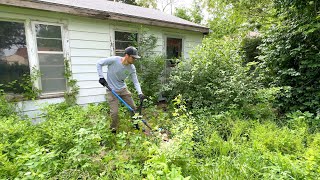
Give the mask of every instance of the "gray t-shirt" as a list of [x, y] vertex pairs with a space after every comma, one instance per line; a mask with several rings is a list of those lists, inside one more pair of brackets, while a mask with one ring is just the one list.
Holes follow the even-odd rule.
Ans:
[[104, 78], [103, 73], [102, 66], [108, 65], [107, 66], [107, 82], [111, 89], [115, 90], [119, 90], [127, 87], [125, 83], [125, 79], [129, 76], [131, 76], [133, 82], [136, 90], [137, 90], [138, 94], [142, 94], [142, 91], [137, 77], [136, 70], [135, 66], [132, 64], [127, 65], [123, 65], [121, 62], [122, 57], [116, 56], [112, 56], [112, 57], [101, 59], [97, 62], [97, 70], [99, 77], [100, 78]]

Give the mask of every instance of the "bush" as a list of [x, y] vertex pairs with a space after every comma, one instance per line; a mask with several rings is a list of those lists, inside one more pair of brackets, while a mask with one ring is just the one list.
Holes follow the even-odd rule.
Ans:
[[13, 103], [8, 102], [7, 98], [6, 100], [6, 95], [1, 92], [1, 88], [0, 90], [0, 117], [8, 117], [8, 116], [16, 114], [15, 109], [15, 107]]
[[274, 26], [268, 30], [263, 38], [260, 48], [261, 52], [259, 59], [263, 62], [260, 67], [266, 83], [268, 85], [282, 87], [289, 87], [290, 89], [278, 96], [276, 104], [282, 113], [284, 114], [288, 112], [300, 110], [303, 111], [308, 111], [312, 113], [316, 113], [320, 111], [320, 71], [318, 70], [320, 66], [319, 61], [320, 57], [319, 50], [320, 46], [319, 39], [320, 30], [319, 23], [319, 16], [318, 14], [320, 5], [319, 1], [308, 0], [303, 1], [280, 0], [282, 1], [276, 1], [277, 13], [277, 19]]
[[255, 92], [258, 87], [257, 81], [247, 73], [247, 68], [242, 67], [241, 57], [236, 49], [238, 48], [240, 43], [237, 38], [229, 38], [225, 38], [220, 40], [211, 39], [209, 38], [204, 40], [203, 45], [194, 52], [191, 57], [191, 60], [182, 62], [175, 68], [170, 77], [170, 82], [166, 89], [166, 95], [171, 98], [181, 94], [186, 101], [189, 107], [196, 108], [204, 108], [206, 107], [216, 111], [224, 111], [230, 109], [236, 109], [252, 101], [255, 95]]
[[153, 97], [156, 101], [158, 97], [159, 96], [162, 85], [161, 79], [163, 71], [164, 71], [165, 63], [166, 62], [164, 57], [160, 56], [149, 56], [151, 57], [143, 58], [141, 59], [136, 62], [136, 65], [138, 76], [139, 81], [143, 92], [146, 96]]

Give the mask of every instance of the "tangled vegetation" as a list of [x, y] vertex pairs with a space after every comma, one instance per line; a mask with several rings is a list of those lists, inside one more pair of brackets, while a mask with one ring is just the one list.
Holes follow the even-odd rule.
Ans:
[[[141, 132], [132, 129], [131, 118], [124, 107], [120, 109], [121, 125], [118, 133], [114, 135], [108, 129], [110, 121], [107, 104], [92, 104], [85, 106], [74, 105], [75, 99], [58, 104], [46, 106], [42, 110], [41, 123], [34, 124], [31, 119], [19, 116], [13, 103], [8, 102], [2, 90], [0, 94], [0, 179], [151, 179], [311, 179], [320, 179], [320, 137], [319, 70], [319, 2], [310, 0], [268, 0], [264, 1], [246, 0], [242, 1], [226, 0], [206, 1], [209, 12], [217, 14], [208, 24], [215, 33], [207, 37], [201, 46], [195, 49], [189, 61], [180, 62], [172, 70], [169, 83], [161, 89], [164, 96], [168, 98], [168, 107], [164, 111], [156, 106], [153, 101], [158, 95], [161, 83], [156, 81], [163, 65], [160, 57], [145, 59], [139, 65], [138, 73], [145, 93], [155, 98], [148, 101], [143, 113], [145, 118], [154, 129], [164, 129], [170, 131], [168, 142], [163, 141], [161, 132], [156, 132], [150, 137]], [[258, 36], [248, 36], [248, 32], [255, 32]], [[70, 85], [77, 85], [73, 80]], [[76, 94], [71, 92], [72, 98]]]
[[45, 108], [43, 116], [44, 122], [35, 125], [28, 120], [22, 120], [17, 114], [2, 114], [0, 126], [1, 137], [0, 142], [0, 179], [11, 179], [17, 178], [28, 179], [149, 179], [317, 179], [320, 171], [320, 159], [318, 155], [320, 151], [320, 117], [307, 113], [296, 112], [288, 114], [281, 124], [272, 118], [265, 118], [245, 119], [235, 111], [231, 111], [215, 115], [205, 112], [192, 112], [187, 110], [184, 102], [177, 98], [171, 111], [165, 112], [149, 106], [145, 112], [145, 116], [153, 127], [164, 127], [171, 131], [169, 142], [164, 142], [156, 132], [153, 136], [145, 136], [141, 131], [134, 131], [128, 122], [129, 116], [123, 108], [121, 112], [122, 119], [120, 131], [116, 136], [107, 130], [110, 120], [106, 115], [108, 110], [106, 104], [90, 105], [86, 107], [76, 106], [67, 106], [63, 104], [51, 105]]

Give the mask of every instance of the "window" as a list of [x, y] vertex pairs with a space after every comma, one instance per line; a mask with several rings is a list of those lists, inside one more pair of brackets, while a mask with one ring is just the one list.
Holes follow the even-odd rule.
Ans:
[[167, 59], [169, 59], [169, 61], [167, 61], [167, 66], [173, 67], [174, 65], [175, 67], [175, 63], [174, 59], [178, 59], [181, 58], [182, 52], [182, 39], [174, 38], [169, 38], [168, 36], [167, 41], [167, 45], [166, 49]]
[[25, 79], [24, 77], [29, 76], [30, 72], [28, 56], [26, 43], [25, 28], [24, 23], [14, 22], [0, 21], [0, 82], [1, 88], [7, 93], [13, 93], [18, 94], [23, 93], [23, 88], [21, 85]]
[[124, 50], [129, 46], [133, 46], [138, 39], [138, 34], [136, 33], [123, 32], [115, 31], [115, 55], [119, 56], [123, 56], [124, 54]]
[[64, 76], [65, 69], [64, 64], [64, 56], [62, 36], [61, 26], [41, 24], [34, 24], [35, 31], [36, 35], [36, 40], [39, 69], [41, 74], [41, 82], [40, 86], [43, 94], [50, 93], [64, 92], [66, 89], [66, 80]]
[[180, 58], [182, 53], [182, 39], [172, 38], [167, 38], [167, 59], [173, 59]]

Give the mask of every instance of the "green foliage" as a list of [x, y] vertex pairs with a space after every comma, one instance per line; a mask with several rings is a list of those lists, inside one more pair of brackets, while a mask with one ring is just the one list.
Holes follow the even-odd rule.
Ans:
[[143, 7], [157, 9], [157, 0], [137, 0], [138, 5]]
[[243, 53], [244, 58], [243, 56], [244, 65], [245, 65], [251, 62], [259, 62], [258, 57], [260, 54], [260, 52], [258, 48], [257, 48], [262, 42], [260, 37], [247, 37], [243, 39], [242, 44], [240, 49]]
[[220, 38], [225, 35], [236, 34], [240, 34], [247, 33], [247, 31], [251, 31], [263, 29], [269, 27], [269, 23], [273, 10], [272, 6], [273, 4], [273, 0], [260, 1], [250, 0], [244, 0], [240, 1], [232, 0], [219, 0], [215, 1], [204, 1], [203, 8], [205, 8], [211, 16], [209, 16], [208, 25], [213, 32], [214, 36]]
[[[138, 48], [141, 59], [135, 62], [136, 69], [143, 92], [146, 96], [151, 97], [156, 100], [160, 92], [161, 84], [161, 80], [160, 78], [164, 68], [165, 59], [163, 56], [155, 55], [153, 51], [156, 46], [157, 42], [157, 38], [153, 35], [148, 33], [148, 29], [144, 28], [145, 27], [140, 27], [139, 32], [139, 37], [137, 41], [134, 41], [134, 45]], [[129, 88], [133, 89], [132, 84]]]
[[203, 16], [202, 11], [201, 4], [200, 0], [194, 0], [191, 8], [176, 8], [174, 14], [176, 16], [189, 21], [199, 24], [201, 24], [202, 20], [203, 20]]
[[154, 54], [153, 51], [157, 44], [157, 37], [152, 34], [148, 34], [149, 29], [145, 28], [146, 27], [141, 26], [138, 31], [139, 36], [137, 40], [134, 36], [130, 38], [133, 42], [133, 46], [137, 47], [140, 56], [144, 58], [147, 58], [153, 55]]
[[72, 78], [72, 74], [69, 60], [66, 60], [65, 58], [64, 63], [65, 67], [65, 71], [64, 75], [66, 79], [67, 83], [68, 90], [64, 93], [64, 97], [67, 104], [72, 105], [76, 104], [77, 99], [76, 98], [79, 92], [79, 86], [77, 84], [77, 80], [73, 79]]
[[212, 38], [205, 39], [201, 47], [196, 50], [191, 56], [191, 60], [182, 62], [174, 69], [170, 78], [170, 82], [166, 89], [168, 97], [174, 97], [178, 94], [181, 94], [186, 101], [189, 107], [198, 108], [202, 108], [206, 107], [216, 111], [238, 108], [252, 101], [255, 91], [258, 86], [254, 78], [247, 74], [247, 70], [241, 64], [241, 57], [236, 49], [239, 47], [239, 38], [225, 38], [220, 40], [210, 39]]
[[[12, 79], [17, 79], [12, 81], [11, 81], [6, 84], [0, 84], [0, 90], [1, 90], [6, 93], [6, 97], [7, 95], [11, 101], [18, 101], [26, 99], [27, 100], [32, 100], [36, 99], [41, 91], [38, 88], [34, 87], [34, 83], [40, 76], [40, 72], [34, 68], [33, 67], [31, 73], [22, 74], [21, 77], [16, 77]], [[11, 70], [17, 70], [16, 67]], [[13, 95], [10, 93], [14, 93]]]
[[139, 81], [141, 85], [143, 93], [148, 96], [156, 98], [159, 95], [161, 87], [161, 81], [160, 76], [163, 71], [165, 62], [165, 58], [161, 56], [154, 56], [146, 58], [142, 58], [136, 62], [137, 72], [139, 76]]
[[[165, 127], [171, 132], [169, 142], [162, 142], [161, 133], [156, 132], [151, 136], [146, 136], [142, 133], [132, 130], [127, 122], [129, 117], [120, 110], [120, 114], [122, 121], [119, 133], [114, 136], [108, 129], [110, 119], [106, 115], [108, 110], [105, 104], [82, 106], [69, 106], [65, 102], [61, 104], [51, 105], [43, 109], [43, 122], [33, 125], [30, 120], [21, 120], [19, 116], [5, 115], [0, 117], [0, 179], [26, 178], [31, 179], [186, 179], [219, 179], [223, 178], [236, 179], [316, 179], [319, 173], [320, 161], [318, 156], [320, 147], [320, 138], [318, 130], [312, 131], [308, 130], [314, 125], [309, 123], [319, 118], [309, 113], [298, 112], [287, 115], [286, 123], [279, 126], [271, 119], [243, 120], [239, 112], [234, 111], [213, 115], [207, 110], [189, 111], [181, 96], [177, 96], [168, 113], [161, 112], [154, 108], [146, 109], [145, 113], [152, 127]], [[272, 94], [277, 90], [265, 90], [265, 96], [262, 92], [258, 99], [262, 102], [273, 98]]]
[[119, 2], [132, 5], [138, 5], [136, 1], [137, 0], [116, 0], [116, 2]]
[[4, 117], [12, 115], [15, 115], [16, 114], [14, 105], [12, 103], [8, 102], [8, 101], [5, 95], [1, 89], [0, 90], [0, 117]]
[[319, 52], [320, 45], [318, 40], [320, 32], [319, 20], [316, 16], [320, 6], [318, 1], [284, 1], [277, 1], [278, 13], [277, 18], [281, 20], [281, 22], [277, 22], [274, 27], [267, 31], [260, 49], [262, 53], [259, 59], [264, 62], [260, 66], [266, 84], [269, 84], [280, 87], [288, 87], [288, 90], [279, 95], [277, 105], [282, 112], [287, 112], [299, 110], [305, 111], [309, 111], [314, 113], [319, 111], [320, 104], [319, 93], [319, 79], [320, 75], [318, 69], [320, 65], [319, 62], [320, 57]]
[[183, 19], [190, 21], [192, 21], [190, 15], [188, 15], [188, 10], [185, 8], [176, 8], [175, 11], [174, 15]]

